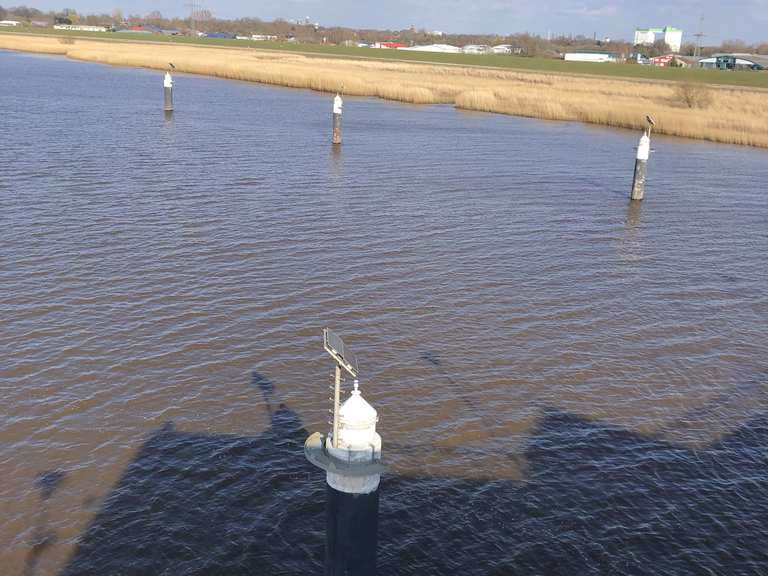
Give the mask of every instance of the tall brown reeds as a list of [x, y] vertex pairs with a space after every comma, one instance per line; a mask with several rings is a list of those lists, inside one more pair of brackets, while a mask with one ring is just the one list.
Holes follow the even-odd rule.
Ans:
[[451, 104], [464, 109], [549, 119], [577, 121], [633, 129], [643, 129], [647, 113], [657, 119], [656, 132], [685, 137], [768, 148], [768, 92], [755, 89], [696, 87], [690, 101], [679, 92], [684, 89], [675, 83], [426, 64], [310, 56], [284, 52], [132, 42], [102, 41], [78, 39], [74, 45], [61, 44], [56, 38], [13, 35], [0, 35], [0, 48], [60, 54], [77, 59], [117, 65], [164, 69], [172, 60], [178, 71], [334, 93], [343, 83], [345, 94], [376, 97], [415, 104]]

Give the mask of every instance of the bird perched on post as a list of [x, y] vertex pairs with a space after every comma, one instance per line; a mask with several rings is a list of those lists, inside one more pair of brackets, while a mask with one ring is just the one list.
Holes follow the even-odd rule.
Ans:
[[648, 124], [646, 131], [646, 132], [649, 136], [653, 126], [655, 126], [655, 122], [653, 119], [650, 115], [646, 115], [646, 120]]

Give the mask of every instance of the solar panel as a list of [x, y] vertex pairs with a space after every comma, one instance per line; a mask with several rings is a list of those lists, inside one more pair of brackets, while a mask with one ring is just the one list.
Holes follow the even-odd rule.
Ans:
[[326, 327], [323, 331], [324, 348], [334, 359], [337, 363], [347, 371], [352, 377], [356, 377], [358, 373], [358, 365], [356, 357], [351, 350], [346, 349], [344, 342], [339, 336]]

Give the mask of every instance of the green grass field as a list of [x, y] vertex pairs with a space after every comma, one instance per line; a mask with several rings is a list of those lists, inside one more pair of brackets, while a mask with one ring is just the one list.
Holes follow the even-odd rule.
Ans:
[[126, 33], [74, 32], [40, 28], [0, 28], [0, 33], [36, 34], [106, 40], [116, 40], [140, 42], [153, 42], [220, 47], [253, 48], [337, 57], [374, 59], [468, 66], [478, 66], [546, 73], [583, 74], [636, 79], [690, 82], [739, 87], [768, 88], [768, 71], [743, 71], [735, 72], [712, 70], [666, 68], [626, 64], [571, 62], [546, 58], [491, 54], [485, 55], [431, 53], [312, 44], [253, 41]]

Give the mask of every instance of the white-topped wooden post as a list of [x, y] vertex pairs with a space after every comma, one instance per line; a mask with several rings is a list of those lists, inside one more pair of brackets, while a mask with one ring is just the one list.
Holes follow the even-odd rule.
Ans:
[[333, 101], [332, 143], [338, 145], [340, 145], [342, 141], [342, 115], [343, 101], [340, 93], [337, 93]]
[[651, 143], [650, 138], [651, 130], [654, 123], [653, 119], [649, 116], [646, 117], [648, 125], [640, 139], [637, 149], [632, 188], [630, 199], [639, 201], [644, 199], [644, 194], [647, 170], [647, 164], [650, 153], [650, 147]]
[[164, 86], [164, 111], [168, 112], [173, 111], [173, 80], [170, 71], [166, 71], [163, 84]]

